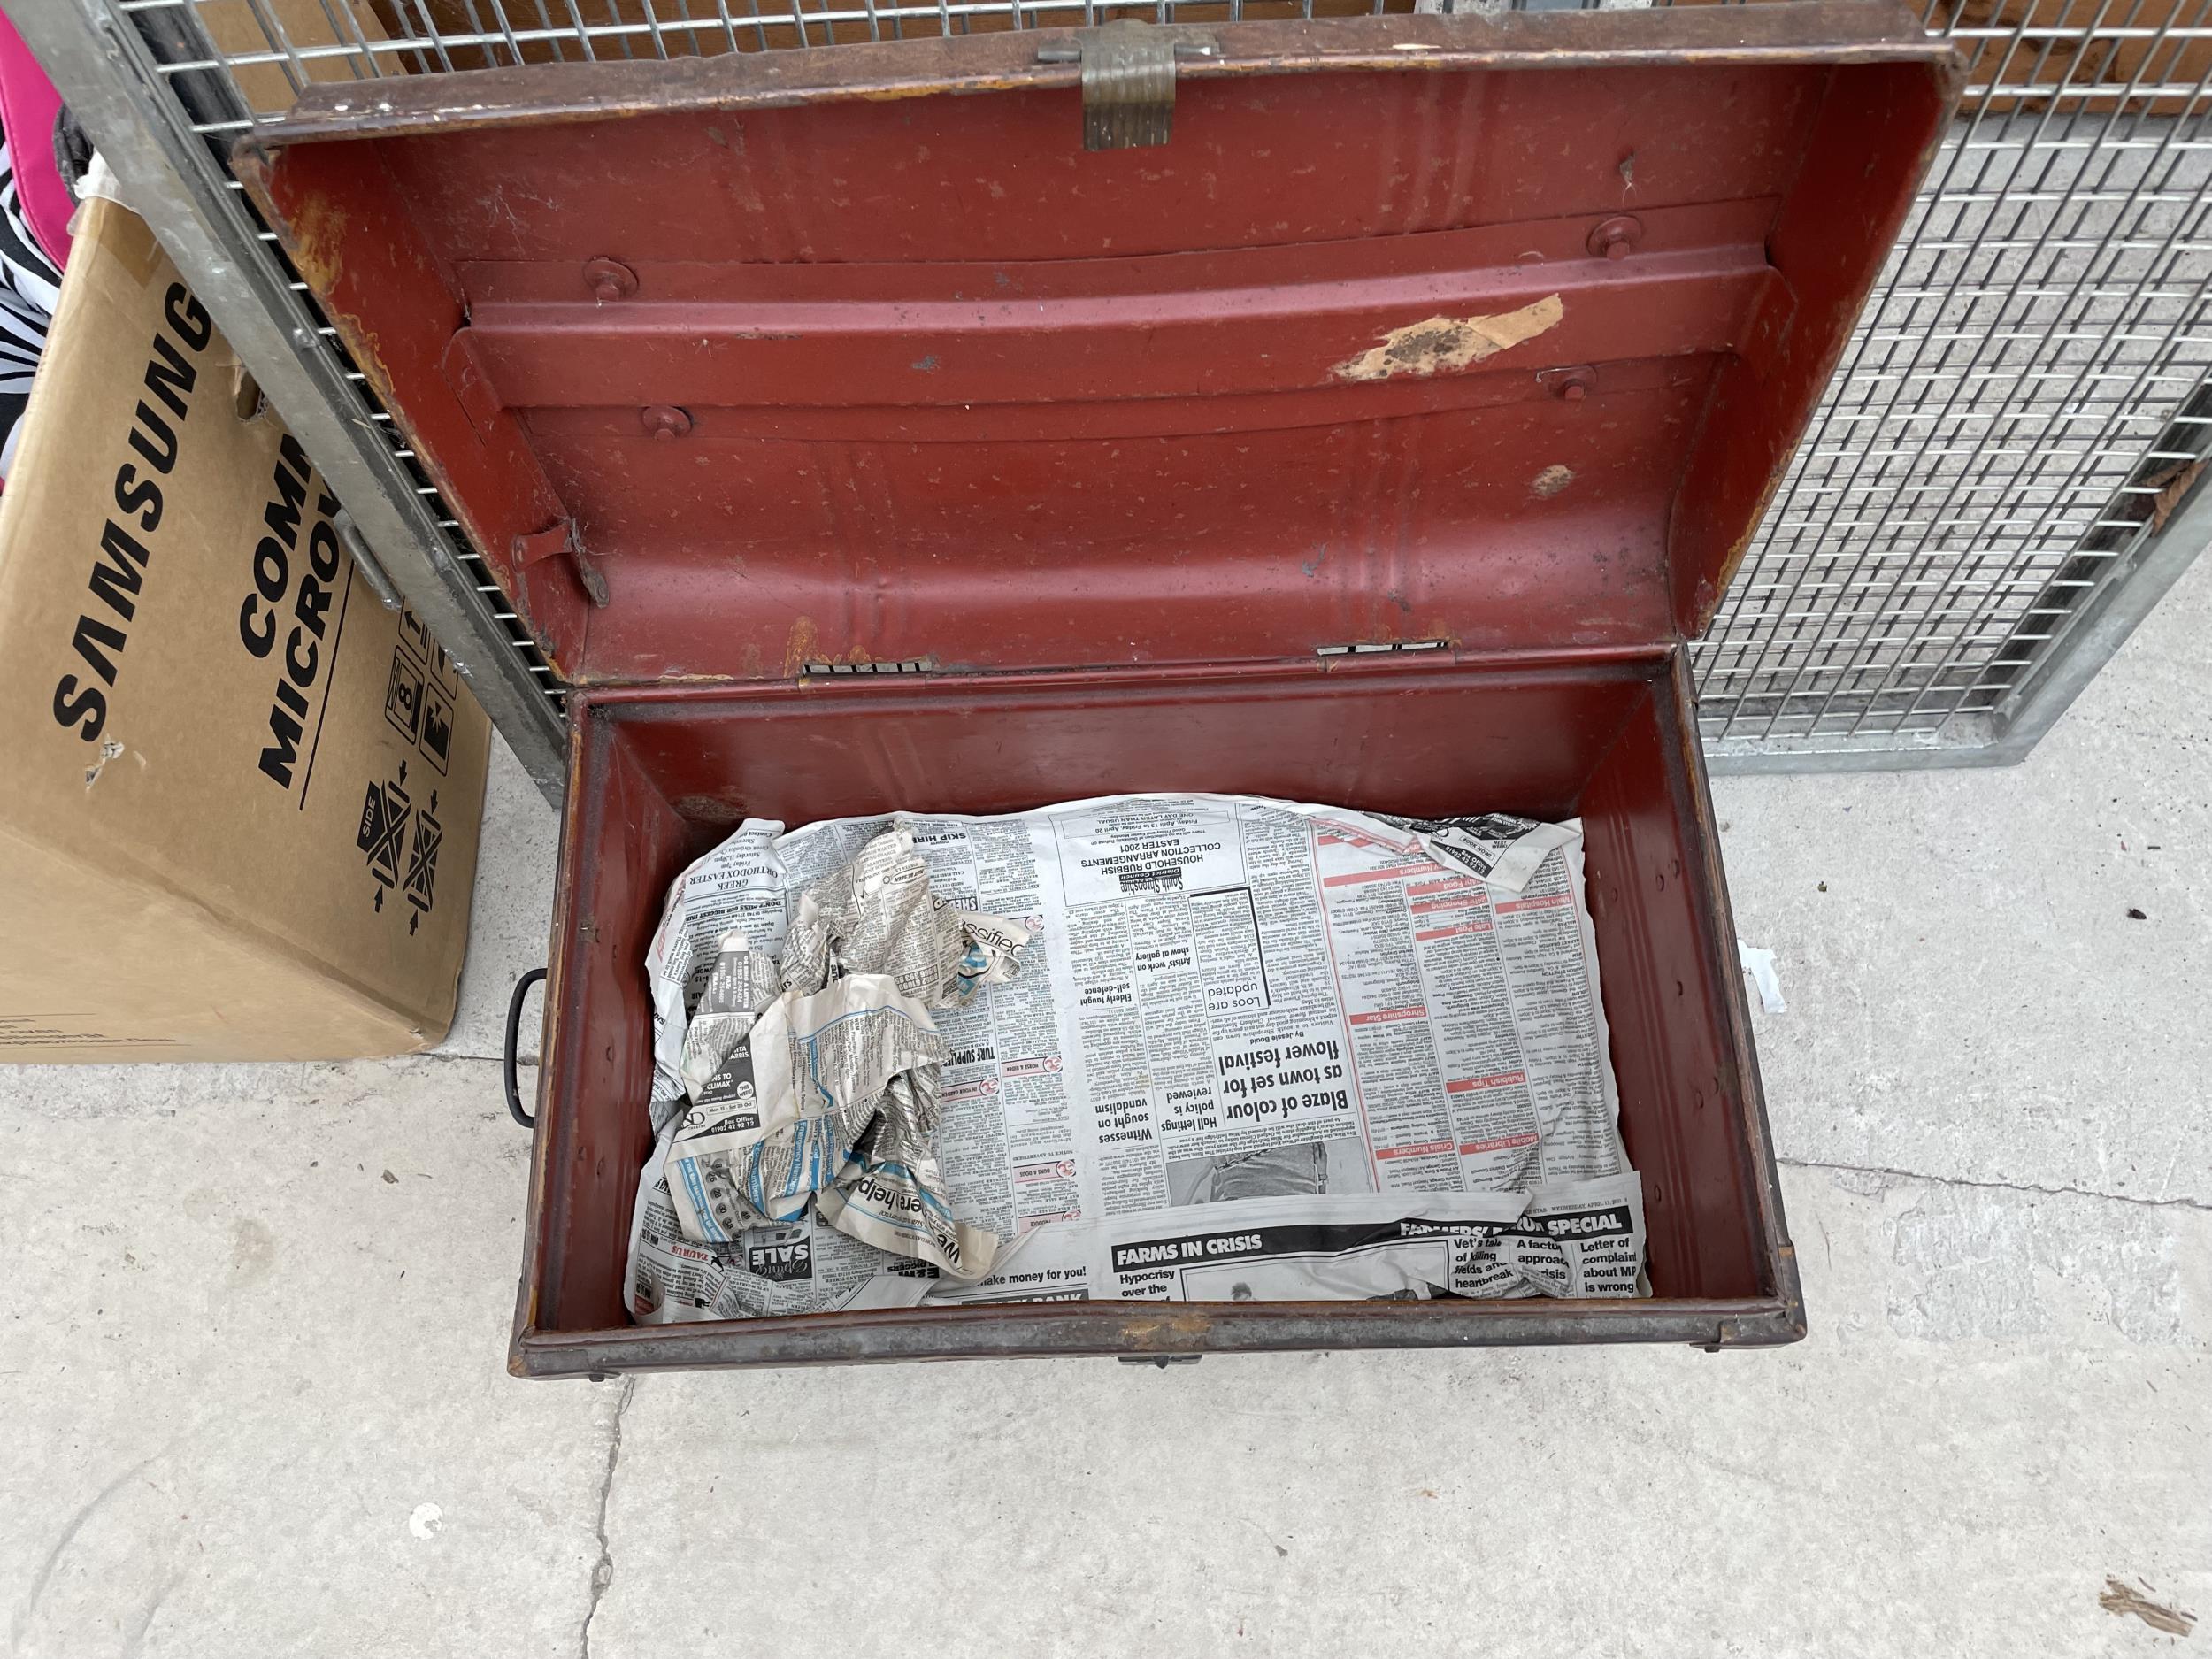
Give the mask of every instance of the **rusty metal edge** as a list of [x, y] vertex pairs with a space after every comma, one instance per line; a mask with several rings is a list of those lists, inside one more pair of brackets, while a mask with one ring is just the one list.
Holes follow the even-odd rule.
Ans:
[[591, 740], [603, 723], [593, 719], [588, 700], [578, 698], [568, 710], [565, 784], [559, 813], [561, 830], [555, 861], [555, 900], [541, 1009], [540, 1062], [526, 1198], [524, 1241], [510, 1342], [508, 1369], [518, 1377], [535, 1374], [524, 1363], [524, 1339], [535, 1328], [541, 1294], [557, 1288], [546, 1283], [540, 1263], [548, 1259], [547, 1233], [556, 1221], [552, 1166], [557, 1126], [545, 1107], [554, 1079], [566, 1063], [576, 1022], [556, 1014], [570, 989], [569, 945], [577, 933], [572, 913], [580, 887], [574, 866], [603, 805], [602, 791], [588, 787], [592, 769], [603, 759], [603, 743], [595, 747]]
[[1218, 1354], [1637, 1343], [1688, 1344], [1710, 1349], [1781, 1346], [1803, 1335], [1801, 1319], [1779, 1298], [1712, 1301], [1331, 1302], [1254, 1307], [1101, 1302], [1045, 1304], [1018, 1322], [994, 1317], [995, 1310], [911, 1309], [848, 1313], [833, 1320], [801, 1317], [577, 1333], [518, 1330], [509, 1368], [518, 1377], [540, 1379], [649, 1371], [772, 1368], [799, 1365], [956, 1359], [1110, 1357], [1141, 1360]]
[[[287, 115], [268, 119], [238, 142], [241, 157], [300, 142], [378, 139], [529, 124], [612, 120], [675, 113], [1075, 87], [1079, 71], [1073, 62], [1039, 63], [1039, 45], [1071, 39], [1074, 29], [1037, 30], [849, 44], [831, 50], [752, 52], [658, 61], [541, 65], [311, 86]], [[1786, 4], [1506, 13], [1497, 17], [1411, 15], [1208, 26], [1220, 39], [1219, 55], [1185, 61], [1178, 73], [1191, 80], [1292, 73], [1552, 69], [1759, 63], [1822, 65], [1919, 62], [1955, 75], [1957, 58], [1947, 41], [1929, 35], [1902, 0], [1801, 0]]]
[[1745, 1089], [1739, 1113], [1752, 1162], [1751, 1202], [1763, 1257], [1773, 1271], [1776, 1333], [1762, 1340], [1761, 1345], [1797, 1341], [1808, 1333], [1801, 1281], [1782, 1204], [1778, 1168], [1757, 1061], [1743, 975], [1732, 955], [1737, 936], [1697, 715], [1696, 696], [1686, 644], [1673, 649], [1664, 686], [1671, 689], [1684, 780], [1691, 792], [1688, 806], [1699, 830], [1698, 874], [1707, 891], [1705, 906], [1717, 926], [1714, 945], [1724, 959], [1710, 964], [1720, 989], [1721, 1006], [1732, 1051], [1729, 1058]]
[[1345, 676], [1386, 677], [1412, 687], [1441, 683], [1468, 666], [1515, 673], [1529, 680], [1557, 680], [1603, 672], [1620, 678], [1641, 678], [1661, 664], [1676, 642], [1664, 638], [1596, 646], [1550, 646], [1504, 650], [1453, 647], [1416, 653], [1380, 652], [1326, 657], [1283, 656], [1222, 661], [1166, 660], [1096, 666], [1046, 665], [984, 670], [949, 665], [911, 675], [696, 680], [687, 681], [581, 681], [571, 695], [587, 695], [591, 708], [618, 710], [626, 721], [689, 718], [695, 703], [726, 703], [734, 694], [784, 699], [834, 696], [843, 709], [901, 707], [916, 691], [987, 696], [1003, 691], [1086, 703], [1161, 697], [1164, 687], [1182, 690], [1266, 684], [1286, 695], [1327, 695]]

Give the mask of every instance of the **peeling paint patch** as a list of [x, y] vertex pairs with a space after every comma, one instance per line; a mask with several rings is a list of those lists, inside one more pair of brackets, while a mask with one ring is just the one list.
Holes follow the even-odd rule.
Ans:
[[1125, 1323], [1124, 1333], [1132, 1345], [1141, 1349], [1154, 1349], [1178, 1337], [1194, 1338], [1205, 1335], [1210, 1329], [1210, 1315], [1203, 1312], [1186, 1311], [1169, 1316], [1141, 1317], [1130, 1319]]
[[784, 668], [784, 678], [795, 679], [802, 674], [805, 664], [821, 656], [818, 641], [818, 630], [811, 617], [803, 613], [794, 618], [787, 635]]
[[1549, 499], [1558, 495], [1573, 481], [1574, 472], [1563, 465], [1554, 464], [1540, 472], [1532, 481], [1531, 488], [1533, 494], [1541, 499]]
[[1909, 1340], [1944, 1342], [1969, 1340], [2018, 1340], [2070, 1329], [2099, 1331], [2129, 1342], [2171, 1348], [2186, 1340], [2181, 1277], [2172, 1230], [2156, 1210], [2129, 1206], [2099, 1207], [2093, 1226], [2084, 1222], [2095, 1200], [1937, 1186], [1923, 1191], [1884, 1224], [1891, 1237], [1894, 1271], [1887, 1292], [1891, 1328]]
[[1468, 367], [1554, 328], [1563, 318], [1563, 304], [1555, 294], [1510, 312], [1459, 319], [1439, 316], [1386, 333], [1378, 345], [1335, 366], [1332, 372], [1338, 380], [1369, 382], [1402, 376], [1422, 378]]
[[349, 231], [349, 217], [343, 208], [319, 193], [305, 193], [293, 208], [291, 257], [296, 268], [319, 296], [330, 296], [342, 279], [342, 251]]
[[1887, 1313], [1892, 1329], [1909, 1340], [1947, 1342], [1971, 1340], [2016, 1340], [2047, 1333], [2055, 1323], [2036, 1281], [2032, 1217], [2024, 1204], [2010, 1203], [1984, 1192], [1938, 1187], [1919, 1195], [1909, 1208], [1889, 1221], [1895, 1272], [1888, 1287]]

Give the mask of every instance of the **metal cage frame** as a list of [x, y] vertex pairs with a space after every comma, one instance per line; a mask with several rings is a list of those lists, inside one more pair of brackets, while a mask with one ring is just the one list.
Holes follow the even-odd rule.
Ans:
[[[2212, 132], [2203, 119], [2212, 78], [2212, 0], [1929, 0], [1928, 27], [1956, 42], [1970, 63], [1966, 99], [1821, 409], [1712, 627], [1695, 648], [1704, 739], [1717, 772], [2003, 764], [2024, 758], [2212, 536]], [[357, 554], [439, 636], [534, 780], [554, 799], [565, 787], [564, 690], [229, 173], [225, 157], [237, 133], [274, 119], [307, 81], [581, 58], [810, 49], [902, 35], [1094, 24], [1114, 15], [1212, 19], [1316, 15], [1317, 0], [314, 0], [328, 34], [319, 44], [292, 40], [273, 0], [5, 0], [7, 10], [118, 178], [356, 521]], [[1408, 10], [1408, 0], [1348, 0], [1362, 11]], [[234, 41], [220, 50], [208, 22], [219, 12]]]

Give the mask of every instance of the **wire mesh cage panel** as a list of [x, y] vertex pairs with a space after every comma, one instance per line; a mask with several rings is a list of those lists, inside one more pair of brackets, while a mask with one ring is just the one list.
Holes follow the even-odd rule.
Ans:
[[2212, 36], [2200, 3], [2138, 22], [2148, 7], [2041, 7], [2036, 26], [1957, 28], [1972, 65], [1969, 96], [1814, 426], [1698, 657], [1708, 736], [1766, 745], [1785, 739], [1926, 742], [2002, 706], [2096, 586], [2165, 522], [2205, 456], [2208, 422], [2195, 406], [2212, 360], [2206, 319], [2212, 143], [2200, 119]]
[[[1696, 657], [1706, 737], [1720, 764], [1747, 759], [1785, 765], [2016, 757], [2022, 698], [2086, 630], [2078, 625], [2116, 586], [2141, 579], [2145, 553], [2189, 495], [2212, 440], [2212, 332], [2206, 317], [2211, 268], [2212, 141], [2202, 119], [2212, 63], [2212, 0], [1934, 0], [1926, 26], [1954, 39], [1970, 65], [1965, 102], [1811, 429]], [[307, 83], [541, 63], [825, 49], [858, 41], [1096, 24], [1119, 17], [1205, 23], [1413, 10], [1408, 0], [120, 0], [110, 11], [144, 39], [189, 128], [219, 153], [254, 122], [277, 120]], [[514, 649], [553, 700], [559, 689], [470, 549], [454, 546]]]

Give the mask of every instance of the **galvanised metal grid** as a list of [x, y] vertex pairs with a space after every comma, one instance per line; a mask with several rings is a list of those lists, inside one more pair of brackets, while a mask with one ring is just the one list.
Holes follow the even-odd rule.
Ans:
[[[1717, 756], [1816, 766], [1889, 753], [1960, 762], [1996, 748], [2094, 595], [2129, 577], [2186, 491], [2212, 442], [2212, 331], [2206, 316], [2211, 273], [2212, 137], [2203, 120], [2212, 63], [2211, 0], [1931, 0], [1928, 27], [1955, 40], [1970, 65], [1965, 103], [1820, 412], [1697, 657], [1705, 735]], [[1211, 21], [1410, 10], [1408, 0], [119, 0], [143, 31], [197, 44], [162, 53], [171, 86], [222, 77], [234, 102], [192, 124], [214, 146], [282, 111], [308, 81], [559, 61], [815, 48], [904, 36], [1094, 24], [1116, 16]], [[536, 672], [558, 693], [472, 552], [460, 549]], [[2056, 715], [2028, 722], [2027, 743]]]
[[[2212, 442], [2212, 422], [2191, 405], [2212, 373], [2208, 282], [2212, 282], [2212, 135], [2202, 120], [2211, 51], [2208, 0], [2164, 8], [2156, 28], [2138, 25], [2147, 6], [2040, 5], [2039, 27], [1955, 28], [1970, 65], [1967, 98], [1820, 412], [1697, 657], [1708, 737], [1765, 745], [1786, 739], [1939, 741], [1973, 717], [1995, 715], [2092, 591], [2164, 523]], [[2115, 79], [2099, 48], [2125, 42], [2131, 73]]]

